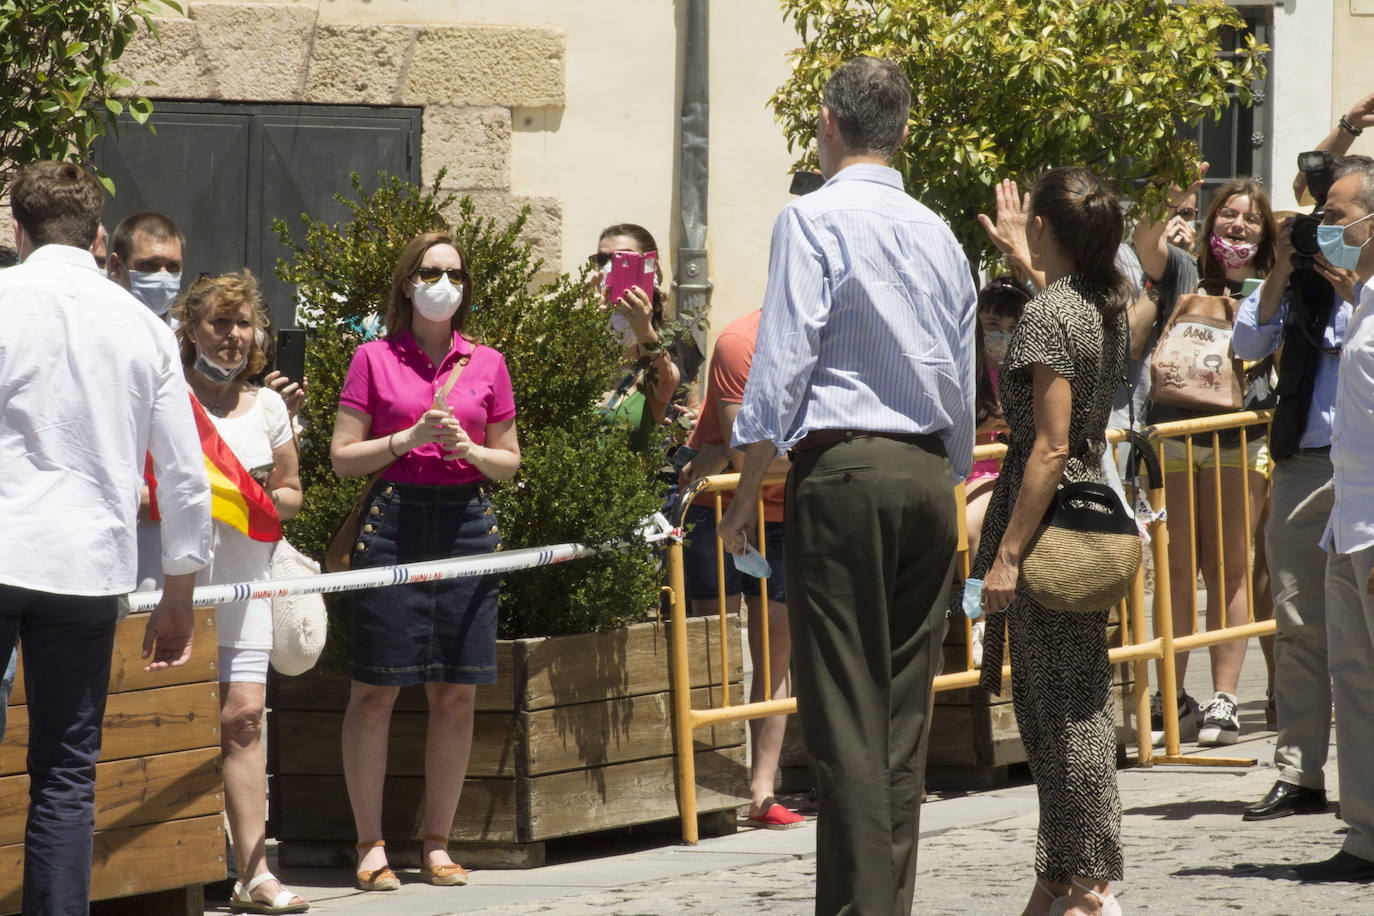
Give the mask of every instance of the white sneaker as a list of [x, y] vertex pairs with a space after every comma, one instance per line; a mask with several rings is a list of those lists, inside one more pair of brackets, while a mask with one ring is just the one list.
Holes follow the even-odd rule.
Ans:
[[1198, 744], [1206, 746], [1215, 746], [1230, 745], [1237, 742], [1239, 733], [1238, 710], [1236, 698], [1229, 694], [1217, 692], [1214, 697], [1202, 706], [1203, 720], [1198, 732]]

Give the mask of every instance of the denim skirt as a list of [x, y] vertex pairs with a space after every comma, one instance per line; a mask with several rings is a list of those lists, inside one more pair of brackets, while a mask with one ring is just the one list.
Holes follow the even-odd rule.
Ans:
[[[352, 679], [380, 686], [404, 686], [426, 682], [488, 684], [497, 682], [495, 654], [499, 576], [487, 575], [359, 590], [352, 593]], [[362, 526], [351, 558], [354, 570], [487, 553], [499, 549], [500, 536], [485, 482], [459, 486], [432, 486], [395, 483], [384, 479], [377, 484], [363, 514]]]

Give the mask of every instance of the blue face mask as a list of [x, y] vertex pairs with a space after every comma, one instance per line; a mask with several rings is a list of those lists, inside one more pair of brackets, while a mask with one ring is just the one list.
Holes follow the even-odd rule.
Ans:
[[1332, 266], [1340, 269], [1355, 270], [1363, 247], [1368, 244], [1369, 238], [1360, 246], [1349, 246], [1344, 239], [1345, 230], [1369, 218], [1374, 214], [1369, 214], [1344, 226], [1338, 225], [1321, 225], [1317, 227], [1317, 240], [1322, 254]]

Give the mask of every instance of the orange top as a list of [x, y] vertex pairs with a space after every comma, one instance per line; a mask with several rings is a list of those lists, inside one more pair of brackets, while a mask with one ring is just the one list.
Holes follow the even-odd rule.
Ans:
[[[698, 449], [705, 445], [727, 445], [719, 421], [719, 407], [721, 403], [741, 405], [753, 357], [761, 314], [760, 308], [726, 325], [717, 338], [710, 362], [706, 395], [695, 426], [687, 444]], [[770, 523], [781, 523], [783, 516], [783, 484], [763, 488], [764, 520]], [[696, 505], [712, 506], [714, 494], [707, 494], [697, 499]], [[732, 495], [726, 492], [722, 497], [723, 508], [729, 504]]]

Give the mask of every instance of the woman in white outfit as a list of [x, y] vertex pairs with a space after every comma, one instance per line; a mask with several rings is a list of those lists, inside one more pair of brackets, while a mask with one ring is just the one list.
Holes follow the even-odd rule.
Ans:
[[[286, 405], [275, 391], [246, 382], [264, 368], [266, 360], [254, 331], [268, 327], [267, 311], [257, 281], [248, 270], [200, 279], [185, 292], [175, 309], [183, 366], [192, 393], [211, 417], [221, 438], [270, 496], [282, 521], [297, 515], [301, 505], [298, 458]], [[238, 878], [230, 903], [234, 912], [271, 913], [304, 913], [310, 903], [286, 890], [268, 870], [265, 851], [266, 765], [261, 732], [268, 664], [273, 639], [270, 599], [218, 604], [216, 615], [219, 650], [222, 761], [228, 814]], [[268, 579], [274, 543], [255, 540], [217, 519], [213, 562], [201, 576], [205, 585]]]

